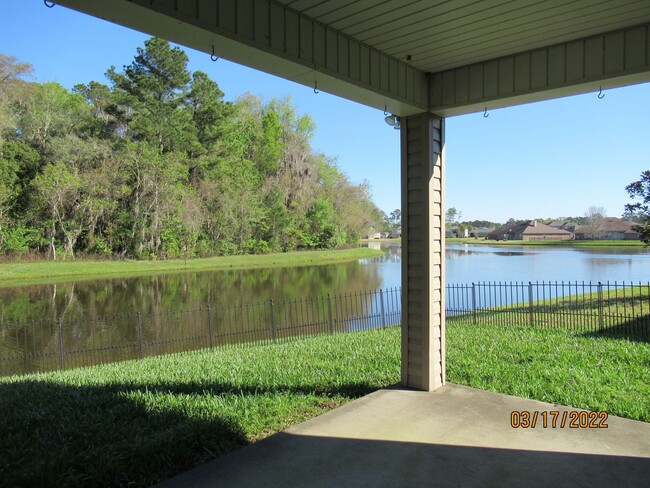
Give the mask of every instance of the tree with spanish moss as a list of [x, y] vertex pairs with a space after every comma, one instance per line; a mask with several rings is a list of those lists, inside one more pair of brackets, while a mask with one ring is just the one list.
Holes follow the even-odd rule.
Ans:
[[637, 222], [635, 228], [640, 234], [640, 238], [646, 245], [650, 245], [650, 170], [646, 170], [641, 174], [640, 179], [626, 186], [626, 190], [633, 200], [641, 200], [634, 203], [624, 205], [626, 213], [634, 215]]
[[0, 54], [0, 253], [34, 252], [54, 258], [90, 255], [127, 256], [150, 259], [286, 251], [311, 248], [333, 248], [353, 242], [381, 219], [367, 183], [354, 184], [337, 167], [334, 159], [314, 151], [310, 145], [316, 126], [308, 114], [299, 114], [289, 97], [266, 102], [250, 93], [228, 102], [219, 87], [205, 72], [189, 72], [186, 53], [164, 40], [151, 37], [137, 52], [131, 64], [107, 70], [108, 84], [93, 81], [76, 85], [72, 91], [56, 83], [28, 83], [29, 65]]

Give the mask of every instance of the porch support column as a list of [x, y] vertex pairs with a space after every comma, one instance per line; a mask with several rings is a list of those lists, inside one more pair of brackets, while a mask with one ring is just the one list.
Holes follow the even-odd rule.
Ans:
[[444, 120], [428, 113], [401, 118], [402, 247], [402, 328], [401, 381], [404, 386], [429, 391], [436, 389], [445, 383], [445, 317], [444, 204]]

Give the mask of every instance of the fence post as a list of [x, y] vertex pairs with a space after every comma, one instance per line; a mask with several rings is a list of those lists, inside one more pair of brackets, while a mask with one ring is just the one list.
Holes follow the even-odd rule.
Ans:
[[532, 282], [529, 282], [528, 286], [529, 310], [530, 327], [534, 327], [533, 298], [533, 291]]
[[477, 318], [476, 297], [476, 286], [474, 282], [472, 282], [472, 304], [473, 322], [475, 326], [477, 323]]
[[333, 325], [333, 317], [332, 310], [331, 295], [328, 293], [327, 297], [328, 301], [328, 314], [329, 328], [330, 334], [333, 334], [334, 330]]
[[143, 344], [142, 331], [141, 316], [140, 312], [137, 312], [137, 321], [138, 335], [139, 353], [140, 359], [143, 359], [144, 355], [143, 354]]
[[599, 280], [597, 289], [598, 291], [598, 317], [599, 331], [603, 331], [604, 326], [603, 321], [603, 291], [602, 284]]
[[[649, 318], [647, 315], [644, 320], [645, 330], [647, 339], [650, 339], [650, 327]], [[648, 290], [650, 290], [650, 282], [648, 282], [646, 286], [648, 287]], [[650, 305], [650, 295], [649, 297], [649, 305]], [[644, 324], [640, 324], [641, 328]], [[649, 306], [649, 310], [650, 310], [650, 306]]]
[[273, 299], [270, 299], [270, 304], [271, 322], [271, 326], [272, 340], [275, 341], [276, 339], [276, 329], [274, 313], [274, 304]]
[[211, 308], [209, 304], [208, 303], [207, 308], [208, 323], [209, 343], [209, 347], [213, 349], [213, 332], [212, 327]]
[[60, 369], [64, 368], [63, 344], [62, 322], [62, 319], [60, 318], [58, 322], [58, 346], [59, 354], [60, 362], [59, 360], [60, 365]]
[[379, 291], [380, 295], [381, 315], [381, 325], [383, 329], [387, 326], [386, 321], [385, 309], [384, 300], [383, 290], [381, 288]]

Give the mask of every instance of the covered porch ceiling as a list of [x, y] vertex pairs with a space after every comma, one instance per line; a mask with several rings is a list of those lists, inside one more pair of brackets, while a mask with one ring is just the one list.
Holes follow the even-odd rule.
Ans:
[[428, 111], [443, 117], [513, 105], [624, 85], [650, 81], [650, 2], [644, 0], [240, 0], [61, 0], [57, 3], [217, 56], [380, 109], [404, 116]]

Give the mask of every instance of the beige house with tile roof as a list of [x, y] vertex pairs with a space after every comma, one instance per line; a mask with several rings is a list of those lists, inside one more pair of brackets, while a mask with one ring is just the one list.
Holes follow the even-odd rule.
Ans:
[[527, 241], [550, 240], [570, 240], [574, 238], [574, 234], [562, 229], [558, 229], [541, 223], [535, 220], [516, 223], [506, 224], [498, 228], [489, 234], [489, 239], [500, 240], [520, 240]]
[[[635, 229], [635, 224], [615, 217], [604, 217], [599, 227], [596, 239], [607, 240], [639, 240], [640, 236]], [[577, 226], [575, 230], [576, 239], [592, 239], [594, 231], [593, 226]]]

